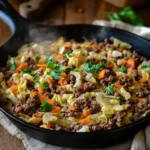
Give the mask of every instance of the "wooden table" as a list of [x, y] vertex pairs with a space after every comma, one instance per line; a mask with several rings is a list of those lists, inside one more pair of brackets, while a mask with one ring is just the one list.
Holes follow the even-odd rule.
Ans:
[[[70, 24], [77, 23], [75, 24], [86, 23], [92, 23], [94, 20], [99, 19], [107, 19], [106, 14], [106, 12], [116, 12], [120, 10], [120, 9], [107, 3], [102, 0], [61, 0], [60, 4], [56, 4], [52, 7], [47, 8], [36, 21], [45, 24]], [[19, 150], [23, 150], [25, 149], [21, 141], [14, 137], [13, 137], [9, 134], [0, 126], [0, 150]], [[139, 7], [141, 8], [136, 8], [136, 12], [143, 18], [147, 26], [150, 26], [150, 18], [149, 20], [150, 13], [149, 4]], [[2, 22], [0, 20], [0, 36], [4, 37], [0, 41], [0, 45], [4, 43], [10, 36], [10, 31], [6, 25]], [[23, 0], [9, 0], [15, 9], [18, 10], [19, 3]]]

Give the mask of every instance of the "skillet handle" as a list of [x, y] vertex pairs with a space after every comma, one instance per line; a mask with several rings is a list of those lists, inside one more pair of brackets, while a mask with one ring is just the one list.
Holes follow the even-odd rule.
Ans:
[[10, 27], [12, 34], [15, 34], [16, 32], [20, 32], [18, 31], [25, 29], [23, 28], [27, 28], [27, 25], [29, 22], [18, 14], [13, 8], [7, 1], [8, 0], [0, 0], [0, 20], [2, 20]]

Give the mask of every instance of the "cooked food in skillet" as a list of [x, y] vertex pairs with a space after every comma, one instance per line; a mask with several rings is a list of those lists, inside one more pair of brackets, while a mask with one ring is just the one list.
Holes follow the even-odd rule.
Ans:
[[25, 45], [18, 51], [18, 55], [15, 57], [9, 57], [6, 68], [1, 68], [0, 77], [1, 86], [0, 87], [0, 93], [1, 97], [0, 102], [8, 102], [7, 108], [12, 113], [21, 119], [31, 124], [51, 130], [77, 132], [88, 132], [100, 130], [107, 130], [127, 125], [148, 115], [150, 111], [150, 61], [138, 54], [133, 50], [131, 45], [115, 38], [107, 39], [102, 42], [98, 43], [94, 40], [90, 42], [86, 41], [81, 43], [73, 41], [66, 42], [62, 37], [58, 41], [52, 42], [48, 41], [39, 44], [33, 43]]

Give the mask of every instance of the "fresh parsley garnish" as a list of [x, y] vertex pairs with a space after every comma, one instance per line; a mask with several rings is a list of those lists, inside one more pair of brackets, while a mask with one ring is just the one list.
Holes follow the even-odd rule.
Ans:
[[25, 68], [23, 71], [23, 73], [27, 73], [30, 74], [31, 72], [31, 68], [27, 67], [29, 68]]
[[65, 55], [68, 59], [74, 55], [70, 52], [66, 53]]
[[125, 66], [121, 66], [119, 69], [119, 71], [126, 73], [127, 72], [127, 68]]
[[40, 56], [36, 56], [35, 59], [37, 63], [41, 58]]
[[14, 60], [15, 59], [11, 57], [10, 61], [11, 67], [10, 65], [10, 70], [15, 70], [16, 68], [16, 64]]
[[32, 76], [34, 77], [33, 81], [35, 82], [39, 82], [39, 78], [38, 73], [36, 73]]
[[46, 90], [47, 88], [48, 90], [49, 86], [48, 82], [44, 82], [42, 85], [42, 88]]
[[141, 67], [143, 68], [150, 68], [150, 64], [146, 64]]
[[128, 23], [134, 26], [143, 26], [144, 24], [144, 22], [141, 17], [137, 16], [134, 10], [130, 7], [127, 7], [123, 9], [118, 13], [107, 13], [107, 15], [110, 20], [110, 21], [115, 20], [120, 20], [120, 21]]
[[111, 84], [111, 85], [106, 88], [105, 88], [104, 92], [107, 94], [112, 94], [113, 92], [114, 84]]
[[94, 73], [92, 74], [97, 74], [97, 73], [105, 68], [105, 64], [101, 63], [102, 64], [95, 64], [91, 62], [86, 62], [84, 65], [84, 70], [87, 72]]
[[54, 106], [45, 101], [45, 102], [42, 103], [40, 107], [40, 111], [43, 112], [50, 112], [54, 107]]
[[47, 64], [47, 68], [53, 69], [55, 64], [51, 61], [48, 61]]
[[49, 58], [45, 60], [45, 63], [47, 63], [53, 60], [53, 56], [50, 56]]
[[52, 71], [48, 73], [50, 76], [56, 80], [57, 80], [62, 77], [61, 76], [60, 74], [63, 70], [61, 65], [56, 65], [53, 69], [52, 67]]

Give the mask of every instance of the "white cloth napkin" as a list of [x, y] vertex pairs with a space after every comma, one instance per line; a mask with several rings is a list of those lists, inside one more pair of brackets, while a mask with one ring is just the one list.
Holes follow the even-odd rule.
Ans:
[[[6, 116], [1, 112], [0, 113], [0, 124], [11, 134], [17, 137], [22, 140], [26, 149], [27, 150], [73, 150], [73, 149], [61, 147], [59, 147], [44, 143], [34, 139], [28, 136], [22, 132], [8, 120]], [[99, 148], [96, 150], [150, 150], [150, 125], [143, 130], [142, 130], [135, 135], [133, 139], [130, 139], [119, 144], [103, 148]], [[144, 27], [134, 27], [130, 25], [118, 21], [108, 22], [110, 21], [97, 20], [92, 23], [96, 25], [109, 26], [114, 27], [122, 29], [127, 30], [134, 33], [144, 37], [148, 39], [150, 39], [150, 28]]]

